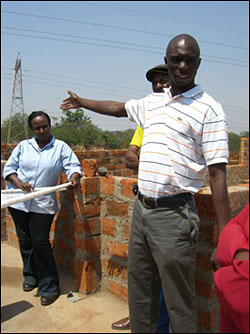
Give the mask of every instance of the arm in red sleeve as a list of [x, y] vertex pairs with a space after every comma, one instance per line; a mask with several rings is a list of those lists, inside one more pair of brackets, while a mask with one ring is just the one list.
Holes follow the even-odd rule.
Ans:
[[236, 252], [241, 249], [248, 250], [249, 252], [249, 203], [243, 210], [224, 227], [220, 235], [218, 244], [217, 253], [217, 260], [220, 266], [228, 266], [232, 264]]

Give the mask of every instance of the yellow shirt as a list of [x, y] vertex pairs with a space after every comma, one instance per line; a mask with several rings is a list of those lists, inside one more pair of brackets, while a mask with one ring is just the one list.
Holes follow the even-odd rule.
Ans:
[[141, 147], [143, 138], [143, 129], [139, 126], [137, 126], [137, 128], [135, 132], [131, 142], [130, 141], [130, 145], [137, 146], [137, 147]]

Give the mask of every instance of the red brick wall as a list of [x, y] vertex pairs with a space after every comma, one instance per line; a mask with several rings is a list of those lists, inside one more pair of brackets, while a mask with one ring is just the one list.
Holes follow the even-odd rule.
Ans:
[[[113, 150], [82, 150], [74, 151], [82, 165], [83, 170], [86, 176], [93, 176], [97, 175], [97, 172], [100, 167], [106, 167], [109, 175], [117, 176], [130, 177], [137, 177], [137, 172], [130, 170], [125, 167], [125, 159], [126, 149], [115, 149]], [[243, 180], [249, 180], [249, 138], [241, 138], [241, 146], [240, 157], [237, 165], [235, 160], [229, 160], [229, 164], [227, 166], [227, 185], [230, 186], [234, 184], [243, 183]], [[2, 160], [7, 160], [16, 144], [1, 144], [1, 152]], [[205, 186], [209, 185], [209, 176], [207, 175], [204, 185]]]
[[241, 139], [240, 156], [240, 164], [247, 166], [249, 166], [249, 137], [242, 137]]
[[[112, 150], [78, 150], [74, 151], [79, 160], [82, 161], [84, 170], [88, 175], [88, 171], [89, 165], [91, 169], [95, 164], [96, 169], [96, 173], [100, 167], [106, 167], [110, 175], [118, 176], [131, 177], [138, 174], [136, 172], [126, 168], [124, 158], [126, 153], [126, 149], [114, 149]], [[17, 144], [1, 144], [1, 160], [7, 160], [13, 150]]]
[[[54, 220], [51, 232], [51, 239], [57, 264], [62, 269], [73, 276], [80, 291], [84, 293], [93, 292], [100, 288], [120, 298], [127, 300], [127, 254], [130, 226], [134, 200], [134, 196], [132, 192], [132, 184], [137, 179], [110, 176], [106, 177], [100, 177], [96, 176], [97, 169], [101, 164], [100, 156], [104, 159], [108, 159], [110, 155], [117, 158], [117, 165], [122, 164], [120, 160], [124, 154], [125, 150], [112, 150], [116, 152], [99, 151], [94, 155], [93, 151], [80, 151], [76, 152], [82, 164], [86, 177], [81, 182], [79, 189], [63, 191], [57, 194], [61, 208]], [[201, 229], [198, 244], [196, 286], [198, 299], [198, 323], [200, 332], [215, 331], [218, 324], [218, 307], [213, 280], [213, 271], [209, 259], [216, 244], [216, 235], [217, 231], [211, 197], [210, 189], [205, 187], [195, 196], [201, 221]], [[249, 194], [248, 183], [240, 186], [230, 186], [229, 190], [232, 212], [235, 216], [247, 203]], [[2, 210], [1, 236], [17, 246], [17, 239], [12, 219], [6, 214], [6, 210]], [[244, 169], [239, 166], [229, 166], [233, 180], [241, 174], [245, 181], [245, 175], [240, 173]], [[67, 182], [65, 175], [61, 175], [59, 183]]]

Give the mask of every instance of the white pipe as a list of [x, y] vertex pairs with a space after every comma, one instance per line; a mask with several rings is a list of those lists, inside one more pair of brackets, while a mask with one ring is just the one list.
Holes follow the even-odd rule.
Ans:
[[34, 191], [28, 193], [22, 192], [24, 193], [23, 196], [18, 196], [18, 198], [13, 198], [6, 200], [1, 201], [1, 209], [5, 208], [8, 206], [21, 202], [35, 198], [39, 196], [47, 195], [47, 194], [58, 191], [63, 190], [72, 185], [71, 181], [67, 183], [51, 187], [40, 188], [34, 189]]

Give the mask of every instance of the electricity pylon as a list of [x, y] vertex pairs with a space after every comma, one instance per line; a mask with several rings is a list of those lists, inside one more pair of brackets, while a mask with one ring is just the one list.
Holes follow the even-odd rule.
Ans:
[[[20, 137], [21, 134], [23, 134], [22, 139], [28, 138], [27, 127], [26, 123], [24, 110], [23, 95], [22, 77], [21, 58], [20, 51], [18, 53], [14, 68], [15, 72], [13, 86], [12, 98], [10, 114], [10, 118], [9, 122], [8, 131], [7, 143], [9, 143], [14, 142], [16, 137]], [[18, 113], [19, 113], [21, 118], [22, 118], [23, 124], [23, 130], [17, 129], [17, 131], [12, 131], [15, 129], [16, 125], [17, 124], [13, 124], [13, 120], [11, 119]]]

